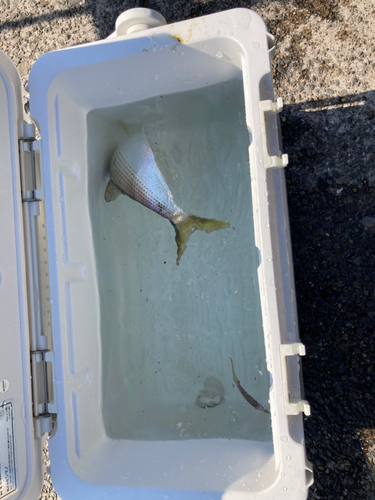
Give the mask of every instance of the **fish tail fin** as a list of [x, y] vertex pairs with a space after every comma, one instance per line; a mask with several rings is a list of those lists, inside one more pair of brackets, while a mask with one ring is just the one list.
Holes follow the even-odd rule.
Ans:
[[177, 246], [177, 256], [176, 263], [179, 265], [180, 260], [186, 248], [186, 244], [189, 238], [194, 231], [197, 230], [205, 231], [207, 233], [217, 230], [230, 227], [230, 223], [223, 221], [219, 221], [215, 219], [208, 219], [189, 214], [182, 213], [184, 214], [179, 214], [170, 221], [175, 228], [176, 234], [175, 238]]
[[122, 195], [122, 191], [110, 180], [107, 185], [105, 193], [105, 200], [108, 202], [115, 200], [121, 193]]

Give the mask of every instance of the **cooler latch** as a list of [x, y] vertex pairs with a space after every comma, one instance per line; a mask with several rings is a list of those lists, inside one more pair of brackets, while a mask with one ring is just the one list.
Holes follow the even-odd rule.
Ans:
[[35, 425], [35, 431], [36, 437], [40, 438], [46, 433], [51, 433], [53, 429], [54, 417], [57, 413], [55, 368], [54, 361], [54, 351], [33, 351], [31, 355], [32, 389], [33, 399], [33, 410]]

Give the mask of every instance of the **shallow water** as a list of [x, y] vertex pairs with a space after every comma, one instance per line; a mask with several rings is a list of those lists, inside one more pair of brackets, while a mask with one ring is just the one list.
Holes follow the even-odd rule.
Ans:
[[[221, 438], [271, 440], [270, 417], [250, 406], [234, 385], [229, 357], [233, 358], [235, 368], [242, 385], [255, 399], [268, 409], [269, 375], [266, 368], [264, 343], [257, 276], [258, 257], [254, 237], [248, 153], [249, 135], [245, 121], [242, 81], [235, 80], [206, 88], [184, 93], [156, 97], [136, 104], [92, 111], [88, 115], [88, 157], [90, 210], [97, 265], [101, 315], [103, 416], [108, 436], [119, 439], [164, 440], [200, 438]], [[232, 227], [208, 234], [197, 230], [190, 238], [179, 266], [176, 265], [176, 248], [174, 229], [168, 221], [125, 195], [107, 204], [104, 199], [110, 156], [126, 135], [118, 120], [125, 122], [130, 134], [143, 130], [152, 148], [159, 166], [177, 204], [188, 213], [229, 222]], [[201, 396], [219, 399], [221, 403], [211, 408], [202, 408], [196, 403]]]

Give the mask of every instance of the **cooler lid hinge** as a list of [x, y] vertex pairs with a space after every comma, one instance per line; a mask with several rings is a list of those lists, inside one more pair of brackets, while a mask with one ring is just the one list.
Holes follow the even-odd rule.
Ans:
[[54, 416], [57, 412], [56, 401], [56, 390], [54, 360], [54, 354], [51, 348], [50, 308], [48, 294], [49, 287], [48, 276], [48, 255], [42, 252], [47, 250], [46, 243], [44, 204], [44, 191], [43, 174], [41, 166], [41, 141], [36, 139], [36, 132], [35, 125], [22, 120], [19, 124], [19, 143], [21, 182], [25, 237], [25, 247], [29, 311], [33, 411], [36, 437], [41, 437], [46, 433], [52, 432], [53, 428]]
[[44, 188], [42, 164], [42, 159], [41, 140], [36, 140], [36, 130], [34, 124], [23, 121], [20, 124], [20, 146], [21, 166], [22, 194], [23, 202], [30, 202], [41, 201], [44, 197]]
[[40, 351], [31, 351], [32, 394], [33, 398], [33, 410], [35, 426], [35, 431], [36, 437], [40, 438], [46, 433], [51, 433], [53, 429], [55, 419], [54, 417], [57, 413], [55, 366], [55, 359], [53, 351]]

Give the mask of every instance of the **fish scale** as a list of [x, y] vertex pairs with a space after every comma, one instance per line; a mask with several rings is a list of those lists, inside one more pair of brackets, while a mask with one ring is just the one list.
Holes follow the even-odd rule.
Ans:
[[[122, 189], [127, 195], [166, 218], [171, 219], [173, 215], [179, 212], [184, 212], [174, 203], [172, 195], [164, 197], [159, 195], [158, 187], [156, 182], [152, 182], [152, 178], [148, 171], [143, 177], [141, 172], [137, 173], [133, 171], [123, 154], [122, 149], [117, 149], [118, 158], [113, 159], [117, 165], [120, 161], [124, 168], [115, 168], [113, 171], [112, 181], [119, 186], [123, 186]], [[169, 191], [163, 177], [164, 184], [163, 188], [165, 188]], [[164, 203], [167, 199], [168, 204]], [[148, 181], [149, 183], [147, 188]]]
[[[146, 206], [154, 211], [159, 212], [161, 206], [170, 213], [171, 216], [177, 212], [183, 212], [175, 203], [163, 176], [156, 163], [154, 155], [144, 134], [135, 134], [129, 140], [125, 140], [117, 150], [118, 158], [114, 159], [114, 173], [119, 172], [127, 172], [123, 180], [127, 189], [131, 190], [138, 185], [140, 186]], [[128, 194], [127, 190], [124, 191]]]

